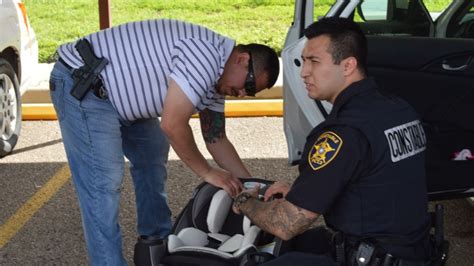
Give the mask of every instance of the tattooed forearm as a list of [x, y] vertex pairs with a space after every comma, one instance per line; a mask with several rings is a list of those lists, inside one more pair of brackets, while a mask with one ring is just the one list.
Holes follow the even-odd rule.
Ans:
[[259, 200], [255, 198], [251, 198], [243, 204], [240, 207], [241, 212], [245, 214], [251, 221], [262, 229], [275, 235], [284, 240], [287, 240], [306, 231], [314, 222], [317, 218], [318, 214], [310, 212], [295, 206], [287, 201], [282, 199], [265, 202]]
[[201, 128], [204, 139], [207, 143], [215, 143], [219, 139], [225, 137], [225, 119], [224, 114], [220, 112], [216, 112], [208, 109], [205, 109], [199, 113], [200, 122], [201, 124]]

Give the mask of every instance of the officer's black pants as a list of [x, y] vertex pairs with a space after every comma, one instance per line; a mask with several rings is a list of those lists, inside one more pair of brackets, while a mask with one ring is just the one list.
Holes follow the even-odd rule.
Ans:
[[277, 258], [261, 265], [266, 266], [303, 266], [307, 265], [316, 266], [322, 265], [323, 266], [337, 266], [336, 262], [328, 256], [324, 255], [318, 255], [309, 253], [299, 252], [289, 252]]

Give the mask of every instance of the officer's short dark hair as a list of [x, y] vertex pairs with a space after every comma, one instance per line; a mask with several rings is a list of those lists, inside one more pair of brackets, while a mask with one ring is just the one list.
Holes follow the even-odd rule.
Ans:
[[340, 64], [341, 61], [351, 56], [355, 57], [358, 63], [358, 67], [364, 76], [367, 74], [367, 40], [359, 25], [350, 19], [335, 17], [327, 17], [315, 22], [305, 29], [304, 34], [308, 39], [314, 38], [323, 35], [329, 36], [331, 43], [328, 52], [332, 55], [334, 64]]
[[268, 75], [267, 88], [271, 88], [276, 82], [279, 74], [279, 61], [278, 56], [275, 50], [265, 45], [252, 43], [250, 44], [239, 44], [236, 48], [241, 52], [251, 52], [252, 58], [255, 74], [258, 75], [266, 72]]

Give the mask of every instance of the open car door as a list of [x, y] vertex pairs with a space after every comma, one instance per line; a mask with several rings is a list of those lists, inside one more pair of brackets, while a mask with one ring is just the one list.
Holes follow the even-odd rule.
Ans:
[[[355, 17], [367, 35], [369, 52], [368, 63], [369, 76], [374, 77], [383, 93], [394, 94], [403, 98], [413, 106], [421, 116], [428, 140], [426, 153], [427, 157], [427, 183], [430, 200], [474, 196], [474, 160], [454, 160], [459, 153], [468, 150], [474, 153], [474, 38], [436, 38], [436, 26], [421, 0], [366, 0], [362, 4], [357, 1], [336, 1], [326, 16]], [[322, 122], [333, 107], [327, 102], [314, 101], [308, 97], [300, 76], [301, 64], [301, 52], [306, 40], [302, 35], [302, 30], [311, 23], [302, 18], [309, 17], [313, 19], [313, 1], [297, 1], [294, 22], [288, 35], [282, 55], [284, 74], [284, 124], [288, 147], [290, 164], [295, 164], [299, 161], [306, 137], [310, 130]], [[465, 4], [458, 5], [470, 11], [474, 1], [465, 0]], [[442, 14], [443, 19], [450, 14], [456, 15], [456, 10], [447, 10], [448, 14]]]

